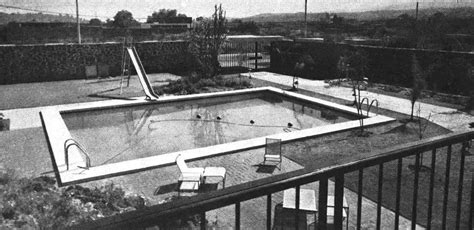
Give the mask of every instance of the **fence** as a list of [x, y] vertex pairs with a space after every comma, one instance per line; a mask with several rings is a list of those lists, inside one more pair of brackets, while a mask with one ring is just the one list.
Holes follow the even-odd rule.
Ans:
[[[343, 229], [343, 202], [345, 182], [345, 178], [355, 175], [358, 179], [356, 189], [351, 190], [357, 194], [357, 207], [350, 209], [355, 211], [356, 220], [353, 224], [357, 230], [363, 228], [362, 217], [364, 211], [362, 206], [363, 192], [367, 187], [365, 183], [371, 173], [375, 172], [377, 178], [376, 189], [376, 221], [375, 228], [381, 229], [382, 221], [382, 207], [387, 207], [381, 198], [389, 196], [395, 196], [395, 204], [392, 210], [395, 216], [392, 224], [395, 230], [399, 228], [400, 221], [401, 203], [409, 201], [411, 212], [410, 218], [412, 230], [418, 225], [422, 225], [429, 229], [464, 229], [472, 229], [474, 208], [474, 182], [472, 164], [466, 164], [466, 158], [470, 153], [470, 144], [474, 138], [474, 131], [469, 131], [440, 136], [394, 147], [377, 153], [369, 158], [316, 170], [312, 169], [304, 169], [282, 174], [235, 186], [160, 205], [153, 206], [145, 210], [135, 211], [101, 219], [72, 227], [79, 229], [91, 228], [106, 229], [142, 229], [152, 226], [160, 225], [176, 218], [182, 218], [188, 215], [196, 215], [200, 217], [197, 221], [201, 229], [205, 229], [207, 224], [205, 220], [206, 212], [230, 205], [234, 205], [234, 212], [228, 217], [235, 220], [235, 229], [241, 229], [241, 204], [256, 198], [266, 199], [266, 210], [264, 214], [266, 229], [271, 229], [277, 227], [272, 221], [272, 200], [278, 192], [291, 188], [295, 188], [295, 210], [300, 210], [300, 196], [301, 186], [313, 182], [319, 182], [317, 219], [315, 219], [318, 229], [326, 229], [328, 218], [327, 213], [328, 185], [334, 181], [334, 216], [333, 221], [335, 229]], [[420, 178], [421, 173], [425, 173], [422, 161], [424, 156], [431, 156], [430, 170], [426, 173], [427, 183], [421, 183]], [[414, 160], [413, 170], [409, 177], [402, 177], [403, 165]], [[292, 224], [292, 229], [307, 228], [298, 221], [301, 217], [298, 212], [294, 212]], [[387, 184], [383, 174], [391, 171], [396, 172], [396, 182]], [[402, 185], [401, 181], [407, 178], [411, 180]], [[407, 185], [414, 186], [409, 191], [405, 191]], [[426, 202], [420, 202], [422, 197], [427, 197]], [[422, 221], [419, 214], [427, 216]], [[387, 189], [383, 186], [395, 186]], [[427, 208], [420, 208], [421, 204]], [[436, 178], [439, 173], [441, 178]]]
[[223, 68], [243, 68], [248, 70], [252, 70], [265, 69], [270, 67], [269, 42], [243, 42], [229, 41], [224, 44], [222, 54], [219, 55], [219, 62]]

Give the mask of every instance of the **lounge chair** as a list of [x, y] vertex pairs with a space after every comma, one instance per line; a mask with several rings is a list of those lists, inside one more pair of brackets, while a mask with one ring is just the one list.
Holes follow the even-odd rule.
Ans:
[[176, 163], [180, 171], [180, 175], [178, 180], [179, 192], [184, 191], [197, 191], [201, 185], [204, 171], [204, 168], [189, 168], [186, 164], [183, 157], [179, 154], [176, 158]]
[[[199, 167], [191, 168], [187, 167], [183, 157], [179, 154], [176, 159], [177, 164], [181, 174], [178, 181], [180, 185], [184, 182], [198, 182], [197, 184], [198, 186], [205, 182], [206, 178], [217, 177], [221, 178], [223, 183], [223, 187], [225, 187], [226, 171], [225, 167], [209, 167], [203, 168]], [[198, 189], [195, 185], [192, 188]]]
[[278, 139], [266, 138], [266, 142], [264, 160], [263, 165], [271, 165], [276, 166], [280, 171], [281, 169], [282, 156], [281, 153], [281, 139]]
[[185, 162], [184, 159], [180, 153], [176, 158], [176, 163], [180, 171], [181, 175], [186, 174], [184, 175], [188, 175], [197, 174], [202, 176], [202, 175], [204, 172], [204, 168], [199, 167], [191, 168], [188, 167]]

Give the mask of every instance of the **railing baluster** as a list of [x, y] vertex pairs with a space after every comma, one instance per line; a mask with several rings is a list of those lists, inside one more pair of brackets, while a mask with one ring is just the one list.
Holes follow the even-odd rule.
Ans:
[[436, 164], [436, 149], [433, 149], [432, 152], [431, 170], [430, 181], [429, 190], [429, 194], [427, 220], [427, 230], [429, 230], [431, 229], [432, 211], [433, 204], [434, 186], [434, 180]]
[[200, 229], [202, 230], [206, 230], [206, 216], [205, 212], [201, 212], [200, 215]]
[[465, 154], [464, 147], [465, 143], [462, 143], [463, 147], [461, 150], [460, 170], [459, 173], [458, 192], [457, 208], [456, 213], [456, 229], [460, 229], [460, 218], [462, 202], [463, 183], [464, 177], [464, 170], [465, 158]]
[[238, 230], [240, 229], [240, 202], [236, 202], [238, 203], [235, 203], [235, 229]]
[[298, 184], [295, 189], [295, 229], [298, 230], [299, 228], [299, 220], [300, 198], [300, 187]]
[[344, 187], [344, 174], [340, 174], [335, 177], [335, 197], [334, 204], [334, 225], [335, 229], [342, 229], [343, 223], [342, 218], [343, 220], [343, 207]]
[[363, 169], [361, 169], [359, 170], [358, 187], [358, 193], [357, 210], [357, 230], [360, 230], [361, 228], [361, 219], [362, 213], [361, 215], [362, 204], [363, 180]]
[[377, 229], [381, 229], [381, 216], [382, 198], [382, 194], [383, 186], [382, 188], [383, 182], [383, 163], [379, 165], [378, 185], [377, 206], [377, 218], [376, 227]]
[[451, 154], [452, 146], [450, 145], [448, 145], [447, 154], [446, 165], [445, 178], [444, 197], [442, 211], [442, 229], [446, 229], [446, 223], [447, 211], [447, 207], [449, 192], [449, 185], [450, 177], [449, 179], [450, 171]]
[[470, 206], [470, 212], [468, 224], [468, 229], [473, 229], [474, 225], [473, 227], [474, 210], [474, 172], [472, 173], [471, 174], [471, 189]]
[[272, 194], [268, 194], [267, 197], [267, 223], [266, 221], [267, 226], [267, 230], [271, 230], [271, 226], [272, 222], [271, 220], [272, 210], [271, 212], [272, 208]]
[[325, 179], [321, 179], [319, 182], [319, 186], [318, 205], [318, 229], [325, 230], [327, 229], [327, 208], [328, 188], [328, 180], [326, 177]]
[[398, 160], [397, 169], [397, 175], [396, 194], [395, 215], [395, 224], [394, 229], [397, 230], [399, 229], [399, 216], [400, 204], [401, 186], [401, 178], [402, 172], [403, 158], [399, 158]]
[[414, 169], [415, 171], [413, 189], [413, 199], [412, 214], [411, 227], [412, 229], [416, 229], [417, 214], [417, 210], [418, 190], [419, 175], [420, 167], [420, 153], [417, 153], [415, 157], [415, 164]]
[[255, 42], [255, 70], [258, 70], [258, 57], [257, 59], [258, 53], [258, 47], [259, 49], [258, 44], [258, 42]]

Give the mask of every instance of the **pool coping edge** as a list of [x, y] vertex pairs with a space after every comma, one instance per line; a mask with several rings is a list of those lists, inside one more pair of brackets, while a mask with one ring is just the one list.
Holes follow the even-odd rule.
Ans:
[[[271, 87], [257, 88], [191, 95], [177, 96], [171, 96], [152, 101], [141, 100], [129, 101], [118, 101], [101, 105], [97, 103], [93, 105], [78, 105], [73, 108], [50, 108], [40, 111], [47, 140], [50, 144], [50, 148], [54, 169], [58, 177], [58, 182], [59, 186], [63, 186], [134, 173], [160, 167], [174, 165], [177, 154], [180, 154], [188, 161], [196, 160], [213, 156], [262, 147], [265, 145], [265, 138], [278, 138], [285, 142], [339, 132], [355, 129], [360, 126], [359, 120], [355, 120], [339, 123], [327, 125], [286, 133], [281, 133], [217, 145], [175, 152], [154, 156], [97, 166], [84, 169], [85, 164], [85, 160], [77, 148], [70, 148], [69, 161], [70, 169], [66, 170], [64, 142], [72, 137], [64, 121], [61, 116], [61, 112], [69, 112], [120, 107], [138, 105], [145, 105], [194, 99], [202, 99], [221, 96], [228, 96], [269, 91], [279, 94], [321, 105], [347, 113], [358, 115], [356, 108], [350, 107], [319, 99]], [[364, 127], [395, 121], [395, 119], [381, 115], [368, 113], [368, 117], [364, 119]]]

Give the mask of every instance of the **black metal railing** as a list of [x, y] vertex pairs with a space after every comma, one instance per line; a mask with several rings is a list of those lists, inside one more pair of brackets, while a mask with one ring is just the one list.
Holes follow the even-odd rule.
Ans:
[[[93, 222], [75, 226], [73, 228], [86, 229], [90, 228], [101, 229], [144, 229], [150, 226], [155, 226], [174, 218], [180, 218], [187, 215], [200, 215], [200, 229], [206, 229], [205, 216], [206, 212], [235, 204], [235, 212], [230, 216], [235, 218], [235, 229], [241, 229], [241, 203], [257, 198], [266, 198], [266, 206], [264, 214], [266, 229], [276, 229], [272, 224], [272, 195], [290, 188], [295, 188], [296, 192], [295, 203], [294, 229], [306, 229], [306, 226], [300, 226], [298, 210], [300, 202], [299, 192], [302, 185], [314, 182], [319, 182], [318, 201], [318, 208], [316, 221], [318, 229], [326, 229], [328, 220], [327, 211], [328, 188], [330, 184], [334, 183], [334, 213], [333, 222], [335, 229], [342, 229], [344, 224], [343, 207], [345, 180], [349, 173], [356, 174], [358, 188], [351, 190], [357, 194], [356, 220], [351, 222], [351, 228], [361, 229], [364, 223], [362, 217], [363, 210], [362, 201], [366, 194], [362, 194], [365, 187], [364, 181], [369, 173], [369, 168], [378, 169], [377, 176], [377, 191], [375, 196], [372, 200], [376, 202], [376, 222], [374, 228], [383, 229], [382, 207], [387, 208], [393, 212], [395, 216], [393, 222], [394, 229], [398, 229], [401, 221], [401, 204], [408, 198], [403, 194], [402, 174], [404, 161], [414, 161], [413, 172], [409, 178], [413, 177], [411, 195], [411, 219], [411, 228], [421, 225], [429, 229], [435, 228], [444, 229], [472, 229], [474, 187], [472, 164], [466, 164], [466, 156], [470, 155], [470, 144], [474, 138], [474, 131], [467, 131], [435, 137], [397, 146], [374, 153], [373, 157], [315, 170], [306, 168], [206, 193], [168, 203], [97, 220]], [[426, 155], [431, 156], [431, 166], [425, 177], [429, 182], [428, 191], [423, 190], [424, 196], [428, 195], [426, 223], [419, 218], [420, 211], [418, 207], [421, 203], [418, 199], [421, 191], [420, 176], [423, 167], [422, 158]], [[392, 168], [397, 170], [395, 188], [388, 194], [384, 189], [384, 172], [391, 173]], [[434, 191], [437, 183], [436, 174], [440, 172], [445, 181], [441, 183], [442, 191], [436, 191], [437, 194], [442, 192], [442, 196], [436, 196]], [[383, 203], [383, 198], [395, 195], [395, 204], [391, 208]], [[441, 205], [441, 217], [433, 215], [435, 203]], [[448, 200], [456, 200], [456, 209], [448, 208]], [[457, 188], [450, 187], [453, 178], [457, 178]], [[456, 217], [448, 223], [447, 215]], [[435, 219], [442, 224], [433, 225]], [[453, 172], [452, 168], [458, 168], [459, 172]], [[462, 195], [468, 193], [468, 197]], [[459, 160], [454, 163], [453, 159]]]
[[253, 70], [265, 69], [270, 67], [270, 55], [268, 51], [269, 47], [269, 42], [247, 42], [227, 41], [222, 48], [222, 53], [219, 55], [218, 60], [222, 68], [236, 68], [247, 69], [248, 71]]

